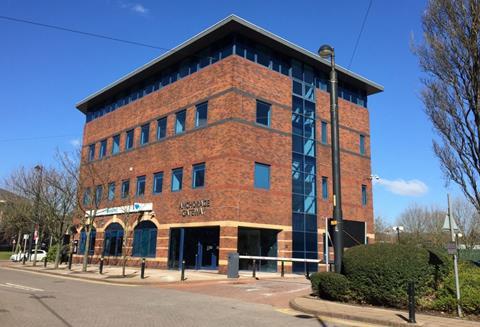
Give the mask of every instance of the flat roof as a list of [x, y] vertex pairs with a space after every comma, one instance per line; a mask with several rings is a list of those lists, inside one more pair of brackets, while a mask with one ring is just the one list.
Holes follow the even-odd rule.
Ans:
[[[262, 44], [266, 45], [278, 52], [304, 62], [322, 71], [328, 72], [330, 69], [330, 61], [325, 59], [262, 28], [235, 15], [231, 15], [156, 58], [131, 72], [96, 92], [88, 96], [76, 104], [77, 108], [84, 113], [97, 106], [119, 93], [127, 90], [140, 82], [152, 77], [171, 65], [177, 63], [203, 49], [207, 46], [234, 32], [236, 32]], [[347, 82], [366, 91], [367, 95], [371, 95], [383, 91], [383, 86], [376, 83], [341, 66], [337, 65], [336, 66], [339, 79]]]

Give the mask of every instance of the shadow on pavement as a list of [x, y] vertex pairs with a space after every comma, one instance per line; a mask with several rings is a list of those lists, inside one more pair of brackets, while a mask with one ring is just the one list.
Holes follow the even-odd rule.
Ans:
[[30, 297], [37, 300], [41, 305], [56, 317], [66, 326], [71, 327], [72, 325], [70, 324], [61, 316], [47, 304], [42, 300], [51, 298], [55, 299], [57, 297], [53, 296], [38, 296], [35, 294], [29, 294], [31, 295]]

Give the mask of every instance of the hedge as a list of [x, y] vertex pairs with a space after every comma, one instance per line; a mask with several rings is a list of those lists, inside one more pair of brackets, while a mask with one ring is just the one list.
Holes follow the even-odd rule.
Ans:
[[340, 301], [344, 302], [349, 300], [351, 297], [350, 284], [347, 278], [343, 275], [337, 273], [329, 272], [320, 272], [318, 273], [313, 273], [310, 278], [312, 285], [312, 289], [318, 294], [320, 298], [336, 301]]

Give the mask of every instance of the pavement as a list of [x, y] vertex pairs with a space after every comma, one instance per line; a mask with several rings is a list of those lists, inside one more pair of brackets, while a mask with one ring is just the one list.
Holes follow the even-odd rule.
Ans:
[[[321, 300], [315, 297], [307, 296], [302, 296], [290, 300], [290, 306], [295, 310], [321, 317], [330, 317], [351, 320], [383, 326], [411, 326], [414, 324], [408, 323], [408, 312], [404, 311], [378, 308], [362, 305], [351, 305], [329, 301]], [[416, 321], [418, 326], [453, 327], [480, 327], [480, 322], [463, 319], [457, 319], [416, 313]]]

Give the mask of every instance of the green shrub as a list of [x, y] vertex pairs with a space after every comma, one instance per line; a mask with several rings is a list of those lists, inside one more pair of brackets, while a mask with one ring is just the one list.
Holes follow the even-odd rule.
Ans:
[[47, 256], [47, 261], [50, 262], [55, 262], [56, 255], [58, 247], [58, 245], [53, 245], [48, 249]]
[[350, 298], [350, 284], [347, 278], [343, 275], [337, 273], [329, 272], [318, 272], [320, 273], [315, 273], [310, 276], [311, 281], [313, 290], [316, 291], [320, 298], [337, 301], [348, 301]]
[[350, 281], [353, 294], [355, 300], [376, 305], [383, 305], [397, 307], [405, 307], [407, 303], [407, 285], [408, 281], [414, 281], [415, 285], [417, 298], [433, 293], [433, 288], [442, 280], [445, 273], [445, 265], [440, 256], [424, 248], [410, 245], [381, 243], [377, 244], [356, 246], [345, 251], [343, 264], [345, 277]]
[[[480, 268], [470, 263], [465, 262], [459, 264], [459, 276], [461, 300], [460, 302], [463, 310], [466, 314], [479, 314], [480, 310]], [[443, 287], [438, 290], [435, 299], [431, 305], [431, 309], [449, 312], [455, 312], [457, 308], [456, 294], [454, 274], [452, 270], [445, 280]]]

